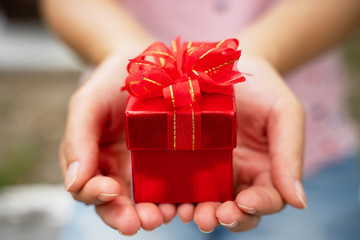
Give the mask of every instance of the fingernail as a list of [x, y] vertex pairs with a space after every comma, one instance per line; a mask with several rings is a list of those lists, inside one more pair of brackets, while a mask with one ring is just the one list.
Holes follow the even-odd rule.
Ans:
[[213, 229], [209, 231], [205, 231], [199, 228], [200, 231], [207, 234], [213, 232], [215, 228], [213, 228]]
[[187, 224], [191, 223], [192, 220], [188, 221], [182, 221], [182, 223]]
[[67, 170], [66, 178], [65, 179], [65, 188], [68, 192], [69, 190], [76, 180], [78, 176], [78, 174], [80, 163], [77, 161], [75, 161], [70, 164]]
[[99, 193], [101, 194], [98, 194], [97, 198], [102, 201], [110, 201], [114, 199], [116, 197], [120, 195], [118, 194], [103, 193]]
[[302, 184], [299, 180], [295, 180], [295, 184], [294, 182], [296, 194], [299, 200], [303, 206], [304, 209], [307, 209], [307, 203], [304, 189]]
[[257, 211], [257, 209], [252, 207], [244, 206], [246, 205], [237, 204], [240, 209], [245, 212], [249, 214], [255, 214]]
[[228, 224], [224, 223], [219, 220], [219, 223], [223, 226], [227, 228], [233, 228], [237, 226], [238, 225], [238, 221], [237, 220], [232, 223]]
[[133, 234], [129, 235], [127, 235], [123, 234], [120, 230], [117, 230], [120, 235], [128, 237], [133, 236], [136, 234], [137, 234], [137, 232]]

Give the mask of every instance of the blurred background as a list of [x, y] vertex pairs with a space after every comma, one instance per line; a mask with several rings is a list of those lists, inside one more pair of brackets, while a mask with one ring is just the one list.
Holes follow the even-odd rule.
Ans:
[[[76, 88], [83, 64], [64, 44], [51, 33], [41, 21], [36, 1], [32, 0], [0, 0], [0, 239], [8, 240], [27, 239], [57, 239], [61, 228], [66, 222], [72, 202], [70, 196], [63, 190], [61, 174], [58, 168], [57, 150], [64, 128], [66, 116], [67, 101]], [[349, 106], [356, 119], [360, 124], [360, 33], [358, 30], [343, 46], [350, 77], [350, 94], [348, 100]], [[54, 202], [57, 207], [53, 208]]]
[[72, 203], [71, 198], [64, 190], [62, 184], [62, 178], [58, 167], [57, 150], [65, 124], [67, 101], [70, 96], [77, 86], [81, 68], [80, 62], [68, 48], [49, 32], [40, 19], [36, 1], [26, 0], [0, 0], [0, 239], [8, 240], [33, 239], [58, 239], [61, 226], [65, 224]]

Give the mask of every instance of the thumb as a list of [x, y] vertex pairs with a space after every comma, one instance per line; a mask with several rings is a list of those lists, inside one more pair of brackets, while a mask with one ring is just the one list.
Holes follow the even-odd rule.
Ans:
[[96, 174], [98, 167], [99, 144], [104, 117], [105, 114], [101, 112], [102, 107], [96, 106], [99, 104], [90, 97], [86, 97], [86, 94], [81, 94], [76, 93], [72, 98], [69, 105], [67, 124], [64, 137], [60, 149], [60, 161], [65, 183], [65, 189], [71, 192], [75, 192], [80, 190], [88, 180]]
[[293, 95], [287, 101], [283, 101], [275, 106], [271, 114], [268, 128], [269, 130], [270, 151], [272, 159], [272, 178], [278, 190], [287, 203], [297, 208], [306, 208], [307, 206], [305, 192], [301, 181], [302, 177], [302, 167], [304, 147], [304, 142], [305, 114], [301, 105]]
[[120, 79], [125, 79], [122, 68], [118, 66], [124, 66], [127, 61], [122, 55], [115, 54], [106, 60], [95, 70], [93, 74], [75, 94], [71, 99], [69, 106], [67, 125], [64, 138], [60, 148], [60, 157], [61, 165], [65, 181], [65, 187], [68, 191], [73, 192], [80, 190], [88, 180], [96, 174], [98, 168], [99, 146], [100, 140], [108, 120], [113, 116], [118, 117], [120, 112], [125, 109], [127, 93], [119, 94], [118, 91], [121, 85]]

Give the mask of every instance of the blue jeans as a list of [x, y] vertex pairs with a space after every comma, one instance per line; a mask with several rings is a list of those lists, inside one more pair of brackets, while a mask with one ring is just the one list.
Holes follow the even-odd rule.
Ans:
[[304, 180], [304, 186], [307, 194], [308, 204], [308, 210], [298, 210], [288, 206], [284, 210], [279, 213], [263, 217], [260, 225], [256, 228], [250, 231], [242, 233], [232, 233], [228, 231], [221, 226], [217, 227], [211, 234], [205, 234], [200, 232], [194, 223], [184, 224], [176, 217], [170, 224], [164, 225], [151, 232], [147, 232], [142, 230], [136, 235], [132, 237], [126, 237], [122, 236], [116, 231], [105, 225], [102, 221], [96, 214], [93, 207], [89, 207], [79, 203], [75, 204], [74, 214], [69, 225], [66, 226], [63, 232], [63, 240], [67, 240], [132, 239], [160, 240], [165, 239], [177, 240], [184, 239], [188, 240], [197, 239], [222, 239], [226, 240], [245, 239], [249, 240], [253, 239], [300, 240], [306, 239], [311, 240], [349, 240], [360, 239], [360, 215], [359, 192], [359, 172], [357, 158], [354, 154], [345, 160], [324, 169], [315, 175]]

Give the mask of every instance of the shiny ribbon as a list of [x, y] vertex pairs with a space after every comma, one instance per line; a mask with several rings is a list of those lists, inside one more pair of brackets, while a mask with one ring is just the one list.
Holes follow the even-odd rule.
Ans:
[[133, 96], [137, 98], [149, 98], [163, 96], [166, 103], [169, 107], [173, 109], [173, 128], [174, 150], [177, 149], [176, 142], [176, 110], [186, 106], [190, 107], [192, 115], [192, 150], [195, 150], [195, 125], [198, 108], [198, 103], [201, 99], [201, 92], [206, 93], [219, 93], [226, 94], [227, 87], [237, 83], [245, 81], [245, 77], [236, 69], [236, 64], [241, 55], [241, 51], [237, 49], [239, 43], [237, 39], [229, 39], [218, 42], [185, 42], [181, 44], [179, 37], [172, 42], [171, 48], [160, 42], [156, 42], [151, 45], [143, 52], [135, 58], [130, 60], [127, 69], [129, 73], [121, 90], [126, 90]]

